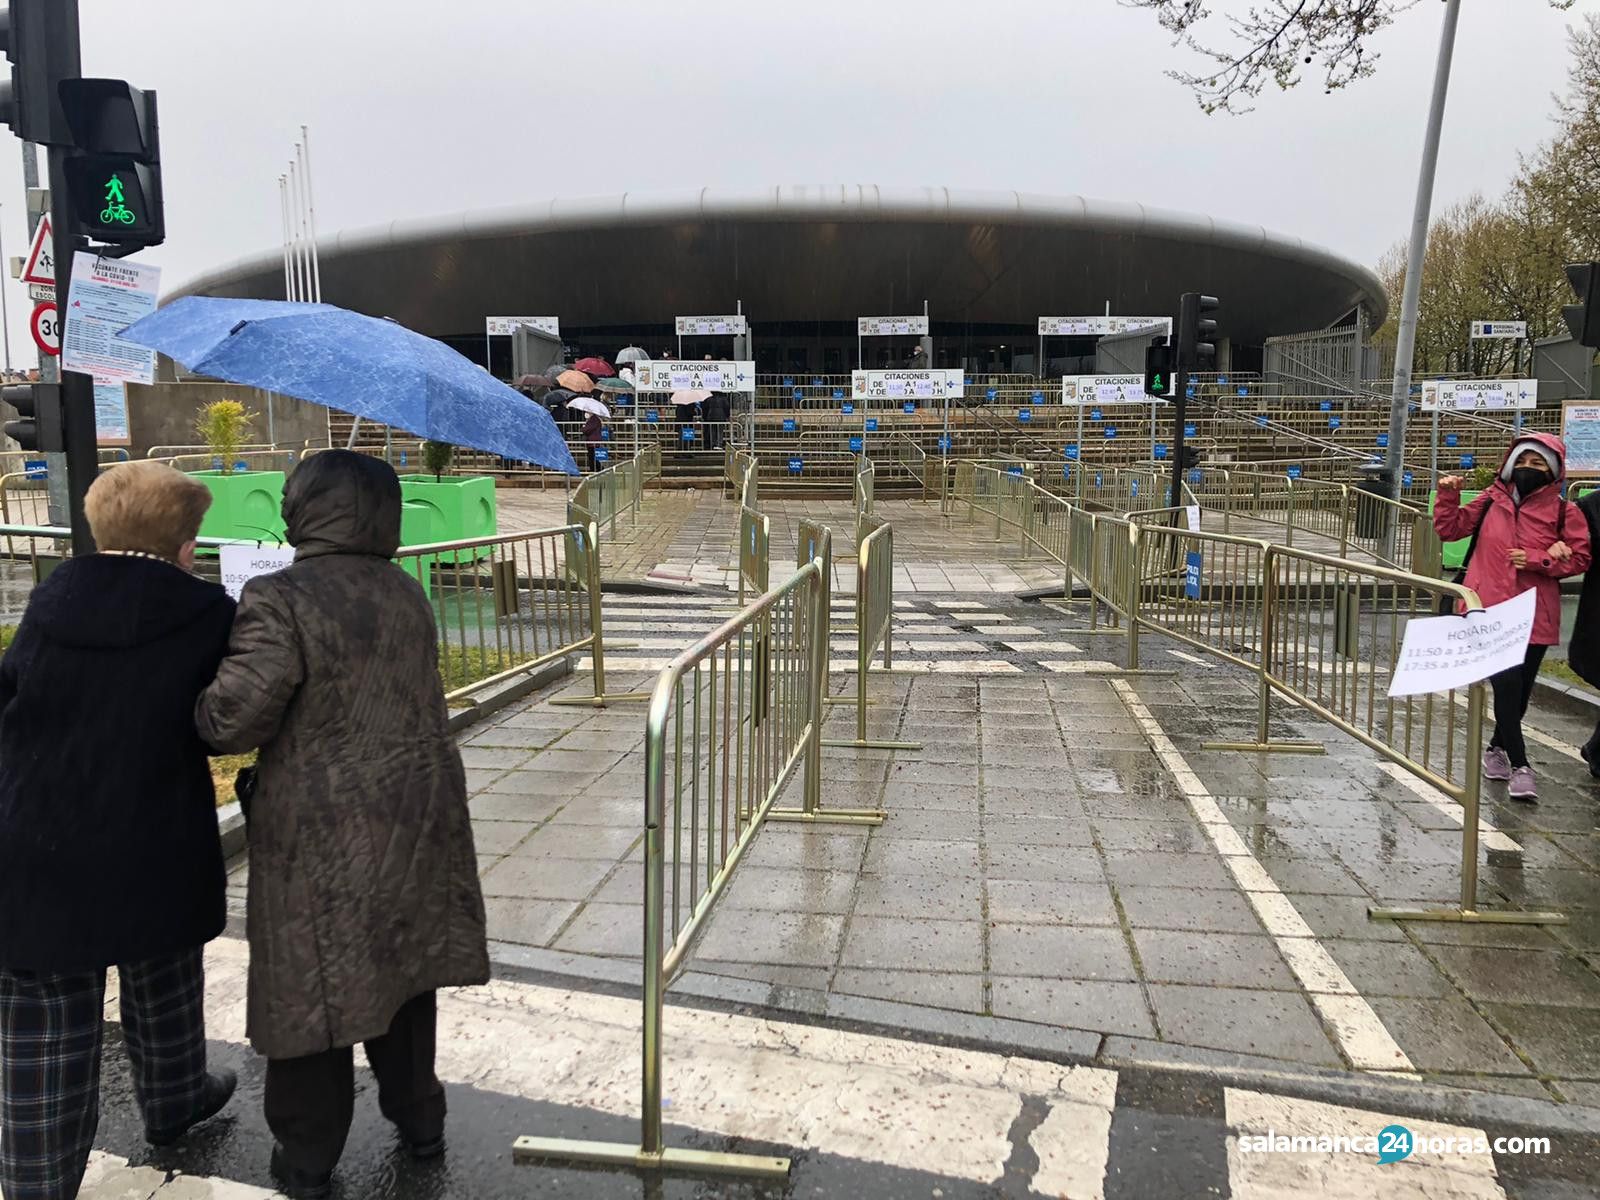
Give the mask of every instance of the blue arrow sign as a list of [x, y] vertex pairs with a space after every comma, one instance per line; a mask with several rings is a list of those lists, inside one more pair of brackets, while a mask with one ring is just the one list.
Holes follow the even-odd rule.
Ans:
[[849, 439], [849, 448], [851, 452], [860, 453], [863, 447], [863, 439], [859, 436], [854, 436]]
[[1154, 448], [1154, 457], [1158, 460], [1165, 460], [1168, 456], [1169, 451], [1167, 445], [1163, 444], [1157, 444]]
[[1065, 459], [1072, 460], [1078, 460], [1080, 456], [1080, 447], [1076, 444], [1069, 444], [1063, 447], [1063, 454]]
[[1256, 417], [1256, 423], [1260, 426], [1265, 426], [1269, 424], [1268, 417], [1264, 414], [1258, 414]]
[[914, 401], [908, 401], [903, 402], [902, 409], [905, 414], [914, 414], [916, 411], [916, 405]]
[[1098, 408], [1092, 409], [1090, 414], [1091, 420], [1098, 422], [1103, 419], [1102, 410]]
[[1329, 416], [1328, 423], [1330, 429], [1339, 429], [1342, 423], [1340, 418]]
[[1113, 426], [1106, 426], [1104, 430], [1104, 437], [1107, 439], [1114, 439], [1117, 435], [1117, 429]]
[[1015, 476], [1021, 476], [1023, 473], [1023, 468], [1019, 465], [1012, 465], [1007, 468], [1008, 474]]
[[835, 388], [832, 392], [832, 398], [839, 400], [842, 400], [845, 396], [845, 391], [841, 388]]
[[993, 402], [997, 397], [998, 393], [996, 388], [991, 387], [986, 390], [986, 399]]
[[1331, 401], [1326, 400], [1319, 402], [1319, 410], [1326, 412], [1331, 411], [1332, 407]]
[[782, 382], [784, 387], [790, 387], [794, 386], [795, 381], [793, 377], [784, 377]]
[[792, 390], [792, 399], [796, 401], [802, 400], [804, 394], [802, 388], [797, 387]]
[[1186, 424], [1184, 427], [1184, 436], [1188, 438], [1197, 436], [1197, 425]]
[[1034, 405], [1042, 405], [1045, 401], [1043, 393], [1035, 390], [1030, 397], [1030, 402]]
[[1019, 409], [1018, 416], [1018, 420], [1022, 422], [1031, 422], [1031, 408]]

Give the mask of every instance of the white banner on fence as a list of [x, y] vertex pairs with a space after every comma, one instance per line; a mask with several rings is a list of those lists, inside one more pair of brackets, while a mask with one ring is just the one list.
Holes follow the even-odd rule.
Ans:
[[1538, 379], [1485, 379], [1481, 380], [1454, 380], [1428, 381], [1423, 384], [1421, 406], [1424, 411], [1520, 409], [1534, 409], [1537, 405]]
[[903, 370], [857, 370], [852, 372], [852, 395], [859, 399], [938, 399], [960, 397], [964, 387], [964, 372], [960, 369], [907, 369]]
[[1535, 617], [1536, 593], [1532, 588], [1508, 600], [1480, 611], [1461, 615], [1410, 619], [1405, 628], [1403, 641], [1388, 691], [1391, 697], [1437, 692], [1464, 687], [1523, 662]]
[[1064, 317], [1038, 317], [1038, 332], [1040, 336], [1084, 336], [1118, 334], [1146, 328], [1164, 328], [1170, 334], [1171, 319], [1167, 317], [1143, 316], [1064, 316]]
[[746, 318], [740, 314], [714, 316], [676, 316], [675, 322], [677, 336], [712, 336], [729, 335], [740, 336], [746, 333]]
[[925, 315], [907, 316], [863, 317], [858, 318], [858, 336], [928, 335], [929, 329], [929, 318]]
[[518, 326], [526, 326], [553, 337], [559, 337], [559, 318], [552, 316], [488, 316], [486, 320], [486, 336], [510, 336]]
[[1126, 403], [1153, 404], [1167, 402], [1162, 398], [1149, 395], [1144, 389], [1144, 376], [1131, 374], [1121, 375], [1106, 374], [1096, 375], [1062, 376], [1062, 403], [1068, 405], [1084, 405]]
[[228, 595], [238, 601], [244, 585], [253, 578], [281, 570], [293, 564], [295, 553], [294, 548], [289, 546], [257, 547], [230, 544], [220, 547], [220, 562], [222, 582]]
[[692, 389], [701, 389], [716, 392], [755, 392], [755, 365], [753, 361], [686, 361], [656, 360], [635, 363], [635, 389], [640, 392], [670, 392]]
[[1523, 339], [1527, 337], [1527, 321], [1472, 320], [1470, 336], [1473, 339]]

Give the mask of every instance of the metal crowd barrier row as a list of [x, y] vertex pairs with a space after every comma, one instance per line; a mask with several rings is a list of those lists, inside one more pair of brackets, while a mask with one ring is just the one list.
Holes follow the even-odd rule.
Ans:
[[885, 671], [892, 669], [893, 575], [893, 529], [889, 523], [867, 513], [860, 517], [858, 523], [856, 606], [856, 690], [854, 695], [835, 698], [836, 702], [856, 705], [856, 737], [852, 740], [825, 740], [827, 746], [864, 749], [921, 750], [921, 743], [868, 739], [867, 732], [869, 671], [878, 648], [882, 648]]
[[516, 1161], [557, 1160], [774, 1178], [788, 1175], [788, 1158], [677, 1149], [665, 1145], [662, 1120], [664, 996], [750, 844], [771, 815], [786, 784], [804, 766], [806, 800], [800, 811], [819, 819], [821, 696], [826, 655], [827, 594], [820, 560], [813, 560], [674, 660], [656, 679], [646, 723], [642, 1081], [641, 1130], [638, 1145], [523, 1136], [513, 1144]]

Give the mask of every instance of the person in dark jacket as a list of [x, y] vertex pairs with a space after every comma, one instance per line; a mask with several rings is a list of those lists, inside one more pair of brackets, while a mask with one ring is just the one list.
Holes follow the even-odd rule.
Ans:
[[267, 1062], [264, 1104], [273, 1135], [272, 1169], [292, 1197], [326, 1196], [353, 1118], [353, 1047], [361, 1042], [377, 1080], [379, 1106], [413, 1156], [430, 1158], [444, 1150], [445, 1095], [435, 1073], [436, 988], [484, 983], [489, 977], [486, 930], [461, 757], [450, 732], [438, 664], [433, 608], [421, 585], [391, 560], [400, 540], [401, 488], [393, 469], [370, 456], [335, 449], [305, 459], [289, 479], [282, 508], [295, 563], [245, 585], [227, 656], [195, 709], [201, 737], [224, 752], [261, 748], [250, 820], [248, 1037]]
[[101, 552], [66, 561], [35, 589], [0, 670], [0, 1194], [11, 1200], [69, 1200], [79, 1189], [98, 1124], [101, 1029], [107, 968], [118, 967], [121, 1019], [147, 1141], [167, 1145], [224, 1107], [236, 1084], [232, 1072], [207, 1073], [202, 947], [225, 927], [225, 878], [207, 750], [192, 725], [195, 699], [213, 678], [226, 646], [235, 606], [220, 586], [191, 575], [198, 529], [212, 497], [204, 485], [160, 463], [138, 462], [107, 470], [87, 492], [86, 511]]
[[597, 453], [601, 448], [604, 440], [602, 435], [604, 426], [600, 416], [592, 412], [587, 414], [583, 427], [583, 434], [587, 450], [589, 468], [590, 472], [598, 471], [600, 466]]
[[[1581, 678], [1595, 687], [1600, 687], [1600, 570], [1592, 566], [1584, 578], [1568, 652], [1568, 665]], [[1575, 504], [1584, 517], [1590, 534], [1591, 547], [1600, 546], [1600, 487], [1581, 497]], [[1600, 779], [1600, 722], [1581, 750], [1591, 775]]]

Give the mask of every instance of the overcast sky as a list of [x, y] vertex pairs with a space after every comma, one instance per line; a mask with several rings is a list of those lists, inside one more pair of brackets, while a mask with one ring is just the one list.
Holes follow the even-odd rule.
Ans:
[[[1263, 95], [1254, 114], [1206, 117], [1164, 69], [1198, 66], [1191, 52], [1171, 46], [1151, 14], [1107, 0], [811, 0], [803, 4], [708, 0], [81, 0], [85, 74], [124, 77], [160, 92], [168, 243], [139, 257], [163, 266], [165, 289], [223, 261], [281, 244], [278, 182], [302, 123], [311, 127], [319, 232], [547, 197], [700, 187], [839, 183], [1008, 189], [1136, 201], [1253, 223], [1315, 241], [1369, 265], [1407, 230], [1443, 4], [1424, 0], [1377, 40], [1378, 76], [1329, 96], [1315, 85]], [[1478, 190], [1498, 194], [1524, 152], [1550, 133], [1551, 93], [1564, 85], [1567, 28], [1600, 0], [1557, 13], [1543, 0], [1479, 0], [1463, 5], [1434, 208]], [[0, 230], [7, 256], [26, 249], [19, 144], [0, 144]], [[25, 290], [6, 276], [13, 361], [32, 365]], [[1241, 11], [1248, 0], [1213, 0], [1213, 9]]]

